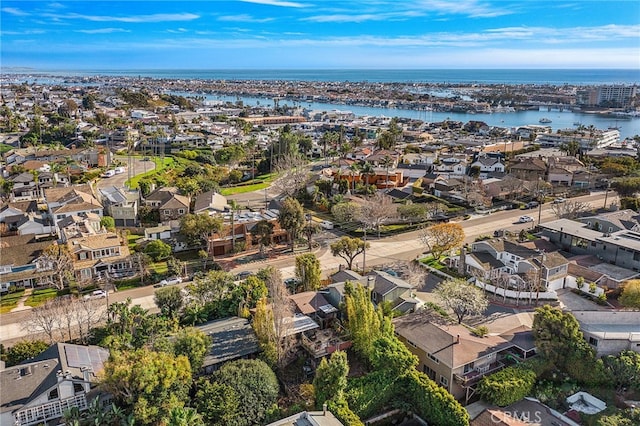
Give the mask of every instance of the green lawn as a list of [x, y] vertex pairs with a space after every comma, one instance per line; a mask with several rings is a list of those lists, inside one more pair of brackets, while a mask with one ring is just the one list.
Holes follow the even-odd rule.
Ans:
[[36, 307], [41, 305], [45, 303], [49, 300], [53, 299], [59, 295], [58, 289], [52, 288], [47, 288], [45, 289], [40, 289], [34, 290], [31, 296], [29, 296], [25, 302], [26, 306]]
[[151, 263], [149, 266], [149, 270], [154, 272], [158, 274], [167, 274], [168, 270], [167, 262], [165, 261], [161, 261], [159, 262]]
[[0, 143], [0, 154], [3, 154], [13, 149], [14, 149], [14, 147], [10, 145], [2, 143]]
[[0, 297], [0, 313], [4, 314], [10, 312], [14, 308], [15, 308], [19, 300], [23, 295], [24, 289], [17, 291], [17, 292], [5, 295]]
[[222, 195], [226, 196], [250, 192], [259, 191], [264, 189], [268, 187], [271, 183], [277, 177], [277, 173], [272, 173], [263, 175], [254, 180], [253, 183], [250, 181], [237, 186], [226, 188], [222, 188], [220, 192]]
[[131, 234], [130, 233], [127, 237], [127, 241], [129, 249], [132, 249], [137, 245], [136, 242], [138, 239], [143, 237], [143, 235]]
[[145, 173], [140, 174], [128, 180], [125, 184], [134, 189], [138, 187], [138, 182], [143, 178], [152, 176], [160, 173], [166, 169], [174, 167], [176, 163], [174, 157], [165, 157], [163, 162], [159, 157], [153, 157], [153, 161], [155, 164], [155, 169]]

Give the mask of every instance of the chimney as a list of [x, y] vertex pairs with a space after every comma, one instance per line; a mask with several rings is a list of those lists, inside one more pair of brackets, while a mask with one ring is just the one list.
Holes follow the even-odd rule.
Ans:
[[327, 414], [327, 406], [326, 402], [322, 404], [323, 412], [323, 416], [326, 416]]
[[59, 383], [64, 379], [64, 374], [63, 376], [62, 370], [58, 370], [56, 374], [57, 380], [58, 384]]
[[84, 383], [83, 384], [84, 388], [87, 393], [90, 391], [90, 376], [91, 370], [90, 368], [85, 366], [81, 368], [82, 373], [83, 375], [83, 379]]
[[460, 334], [457, 334], [455, 344], [459, 344], [460, 342]]
[[374, 288], [375, 284], [375, 277], [373, 276], [368, 276], [367, 279], [367, 288], [371, 289], [372, 290]]

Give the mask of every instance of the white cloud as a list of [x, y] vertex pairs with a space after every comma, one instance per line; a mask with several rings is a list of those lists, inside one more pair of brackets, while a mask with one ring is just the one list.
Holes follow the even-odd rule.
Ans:
[[121, 33], [127, 33], [132, 31], [120, 28], [100, 28], [102, 29], [80, 30], [74, 30], [74, 32], [76, 32], [88, 34], [100, 34]]
[[7, 7], [0, 9], [3, 12], [11, 15], [18, 16], [29, 16], [29, 13], [23, 11], [19, 9], [10, 7]]
[[319, 15], [302, 18], [301, 21], [306, 21], [324, 23], [332, 22], [339, 23], [343, 23], [352, 22], [359, 23], [367, 21], [391, 21], [404, 20], [421, 16], [424, 15], [420, 12], [416, 11], [403, 11], [405, 12], [373, 13], [351, 14], [341, 14]]
[[45, 32], [44, 30], [32, 29], [33, 30], [17, 31], [4, 31], [0, 32], [1, 35], [5, 36], [9, 35], [11, 36], [20, 35], [18, 36], [27, 35], [40, 34], [44, 34]]
[[200, 15], [189, 13], [163, 14], [140, 15], [122, 16], [94, 15], [86, 15], [73, 13], [64, 15], [56, 14], [45, 14], [44, 16], [55, 19], [77, 19], [95, 22], [112, 22], [135, 23], [151, 23], [164, 22], [187, 21], [191, 21], [200, 18]]
[[240, 0], [238, 1], [249, 3], [281, 7], [302, 8], [306, 7], [311, 5], [305, 5], [304, 3], [298, 2], [278, 0]]
[[246, 14], [238, 14], [240, 15], [235, 15], [219, 16], [218, 21], [233, 22], [256, 23], [263, 23], [270, 22], [275, 20], [275, 18], [256, 18], [250, 15]]

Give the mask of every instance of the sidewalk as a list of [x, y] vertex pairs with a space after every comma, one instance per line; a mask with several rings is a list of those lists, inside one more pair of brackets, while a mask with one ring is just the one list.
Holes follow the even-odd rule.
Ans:
[[33, 309], [32, 308], [31, 306], [25, 306], [24, 304], [28, 298], [32, 294], [33, 290], [32, 288], [27, 288], [24, 293], [23, 295], [18, 302], [15, 308], [14, 308], [9, 312], [16, 312]]

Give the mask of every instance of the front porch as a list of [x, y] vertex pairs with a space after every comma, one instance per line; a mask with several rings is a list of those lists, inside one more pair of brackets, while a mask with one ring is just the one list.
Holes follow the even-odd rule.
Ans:
[[16, 426], [26, 426], [44, 423], [63, 416], [64, 411], [73, 407], [77, 407], [81, 411], [87, 409], [88, 406], [85, 393], [82, 393], [69, 398], [49, 402], [33, 407], [29, 407], [16, 412], [15, 414]]

